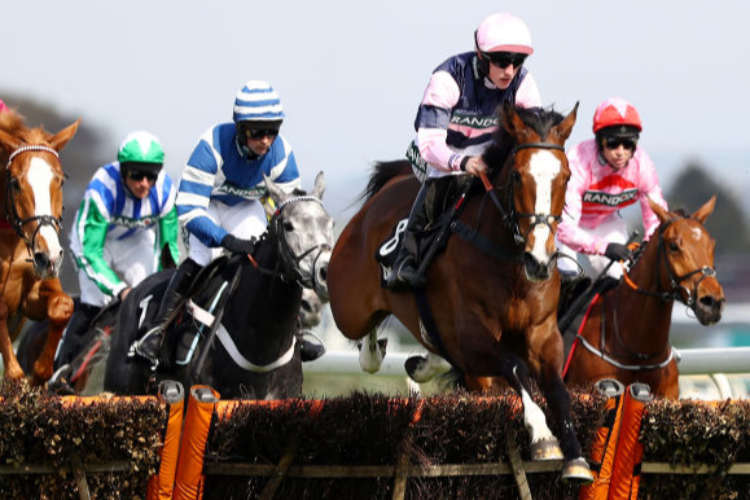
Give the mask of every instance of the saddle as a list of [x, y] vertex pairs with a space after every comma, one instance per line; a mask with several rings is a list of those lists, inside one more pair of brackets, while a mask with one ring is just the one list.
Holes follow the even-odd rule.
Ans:
[[[463, 210], [464, 204], [459, 202], [466, 197], [474, 185], [474, 178], [449, 176], [440, 179], [436, 179], [434, 189], [429, 193], [425, 202], [425, 209], [427, 213], [428, 222], [424, 228], [417, 233], [418, 247], [417, 261], [420, 263], [418, 273], [423, 275], [434, 257], [445, 249], [449, 238], [453, 230], [452, 225], [458, 218]], [[407, 226], [408, 218], [404, 218], [396, 221], [389, 236], [378, 248], [375, 258], [381, 267], [381, 286], [386, 287], [386, 283], [401, 247], [403, 234]]]

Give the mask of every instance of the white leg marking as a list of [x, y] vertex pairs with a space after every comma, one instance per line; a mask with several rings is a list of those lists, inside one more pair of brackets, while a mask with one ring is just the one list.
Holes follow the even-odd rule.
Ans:
[[[524, 422], [531, 435], [531, 442], [535, 443], [541, 440], [547, 440], [554, 437], [551, 431], [547, 425], [545, 416], [542, 410], [533, 400], [526, 390], [522, 388], [521, 393], [521, 397], [524, 409]], [[518, 378], [516, 374], [516, 368], [514, 368], [514, 375]]]
[[376, 331], [372, 331], [367, 336], [360, 349], [359, 358], [360, 366], [363, 371], [370, 373], [375, 373], [379, 371], [383, 361], [383, 357], [377, 342], [377, 335]]

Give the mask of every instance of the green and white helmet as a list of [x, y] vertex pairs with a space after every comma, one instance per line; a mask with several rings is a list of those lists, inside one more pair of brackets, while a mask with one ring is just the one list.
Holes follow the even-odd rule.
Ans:
[[128, 134], [122, 142], [118, 151], [118, 160], [121, 164], [138, 164], [143, 167], [147, 167], [151, 166], [154, 170], [160, 170], [164, 162], [164, 152], [161, 144], [157, 137], [150, 133], [145, 131], [137, 131]]

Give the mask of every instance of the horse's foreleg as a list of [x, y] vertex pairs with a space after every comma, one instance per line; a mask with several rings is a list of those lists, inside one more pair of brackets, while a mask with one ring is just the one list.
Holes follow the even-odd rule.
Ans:
[[17, 380], [24, 378], [24, 373], [18, 362], [13, 349], [12, 343], [8, 329], [8, 322], [9, 310], [6, 302], [0, 299], [0, 352], [2, 356], [4, 367], [4, 379]]
[[387, 339], [377, 339], [377, 329], [372, 329], [363, 342], [359, 347], [359, 362], [362, 370], [369, 373], [375, 373], [379, 371], [386, 353]]
[[49, 296], [47, 303], [47, 315], [49, 322], [49, 328], [47, 338], [45, 344], [41, 353], [35, 362], [33, 372], [32, 385], [40, 385], [46, 382], [53, 374], [53, 369], [54, 357], [63, 332], [73, 314], [74, 306], [73, 300], [66, 294], [61, 291]]
[[530, 360], [534, 376], [539, 383], [560, 430], [562, 450], [565, 457], [565, 463], [562, 473], [562, 480], [567, 481], [574, 481], [589, 482], [593, 480], [588, 464], [582, 455], [581, 447], [576, 435], [571, 415], [571, 404], [569, 395], [560, 375], [562, 355], [562, 341], [556, 330], [551, 335], [550, 340], [543, 342], [545, 347], [541, 349], [540, 357]]

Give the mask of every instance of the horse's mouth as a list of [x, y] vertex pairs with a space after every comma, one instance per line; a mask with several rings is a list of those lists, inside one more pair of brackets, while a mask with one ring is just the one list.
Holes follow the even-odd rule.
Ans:
[[711, 295], [707, 295], [699, 298], [695, 304], [694, 311], [699, 322], [705, 326], [710, 326], [716, 324], [720, 321], [725, 303], [725, 297], [717, 298]]
[[551, 266], [553, 261], [551, 260], [546, 263], [540, 263], [531, 253], [527, 252], [524, 255], [524, 267], [526, 278], [532, 282], [539, 282], [548, 280], [551, 276]]

